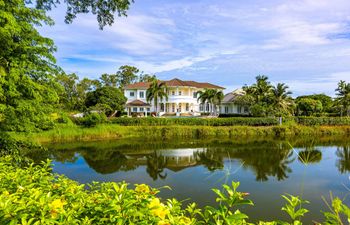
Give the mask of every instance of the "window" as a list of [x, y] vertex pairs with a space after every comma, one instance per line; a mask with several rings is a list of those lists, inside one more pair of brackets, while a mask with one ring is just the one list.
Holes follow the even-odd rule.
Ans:
[[248, 107], [244, 107], [244, 113], [248, 113], [249, 111]]
[[150, 112], [150, 108], [147, 108], [147, 112]]
[[172, 107], [172, 112], [175, 112], [175, 104], [173, 102]]
[[135, 92], [131, 92], [129, 93], [130, 97], [134, 97], [135, 96]]
[[242, 110], [241, 106], [238, 106], [237, 111], [239, 113], [241, 113]]
[[160, 105], [160, 109], [163, 113], [164, 111], [164, 103], [161, 103]]
[[140, 112], [144, 112], [144, 108], [142, 106], [140, 109]]
[[203, 104], [200, 104], [199, 107], [199, 111], [204, 111], [204, 109]]
[[182, 91], [179, 91], [178, 94], [180, 97], [182, 95]]
[[189, 111], [189, 103], [186, 103], [186, 111]]
[[137, 112], [137, 107], [133, 107], [133, 112]]
[[175, 95], [175, 91], [170, 92], [173, 94], [171, 95]]
[[197, 98], [197, 92], [193, 92], [193, 98]]
[[142, 92], [139, 92], [139, 96], [140, 98], [144, 98], [144, 91], [140, 91]]
[[225, 106], [225, 114], [228, 114], [229, 112], [229, 107], [227, 106]]
[[207, 103], [206, 106], [206, 111], [209, 111], [209, 103]]

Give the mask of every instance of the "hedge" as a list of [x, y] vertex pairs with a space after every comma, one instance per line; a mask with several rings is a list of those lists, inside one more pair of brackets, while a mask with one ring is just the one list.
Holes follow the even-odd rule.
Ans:
[[242, 118], [238, 117], [228, 118], [154, 118], [150, 117], [144, 118], [129, 118], [126, 117], [122, 118], [115, 118], [111, 119], [111, 122], [117, 124], [125, 126], [158, 126], [171, 125], [206, 126], [231, 126], [235, 125], [250, 126], [269, 126], [278, 124], [278, 118]]
[[350, 117], [296, 117], [295, 120], [298, 124], [303, 125], [310, 126], [321, 125], [325, 126], [340, 125], [350, 125]]

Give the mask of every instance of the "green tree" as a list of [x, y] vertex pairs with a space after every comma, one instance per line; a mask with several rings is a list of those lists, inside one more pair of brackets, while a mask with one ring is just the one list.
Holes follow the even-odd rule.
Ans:
[[75, 73], [71, 74], [67, 74], [63, 73], [56, 76], [56, 81], [61, 85], [62, 89], [59, 93], [59, 100], [63, 107], [67, 109], [74, 109], [76, 106], [78, 99], [77, 86], [77, 82], [79, 78]]
[[315, 94], [311, 95], [306, 95], [297, 97], [297, 100], [299, 100], [303, 98], [307, 98], [317, 100], [321, 102], [322, 104], [322, 112], [326, 112], [329, 113], [333, 112], [334, 109], [333, 108], [334, 105], [333, 100], [331, 97], [324, 94]]
[[[63, 3], [67, 4], [67, 10], [65, 18], [65, 23], [72, 23], [78, 14], [87, 13], [91, 13], [96, 16], [101, 30], [104, 26], [113, 24], [116, 12], [118, 16], [126, 16], [126, 13], [130, 6], [133, 0], [72, 0], [69, 1], [65, 0], [28, 0], [24, 1], [20, 1], [24, 4], [25, 2], [29, 4], [35, 2], [37, 9], [46, 10], [44, 11], [50, 10], [58, 4]], [[13, 1], [9, 0], [7, 1]]]
[[263, 75], [260, 75], [256, 77], [256, 83], [251, 86], [244, 85], [243, 89], [246, 93], [246, 94], [250, 95], [254, 97], [256, 103], [267, 102], [269, 101], [270, 93], [271, 95], [272, 86], [270, 82], [268, 81], [268, 77]]
[[318, 113], [322, 112], [323, 108], [321, 101], [312, 99], [310, 98], [298, 98], [296, 99], [297, 111], [297, 115], [309, 116], [314, 115], [317, 113]]
[[336, 94], [338, 97], [336, 99], [337, 104], [341, 107], [343, 113], [343, 111], [345, 112], [347, 116], [350, 116], [350, 83], [346, 83], [346, 82], [341, 80], [338, 84], [338, 86], [336, 90], [337, 93]]
[[224, 96], [222, 91], [214, 89], [206, 89], [203, 91], [199, 91], [197, 92], [198, 98], [198, 102], [199, 100], [202, 104], [209, 103], [210, 108], [209, 110], [211, 115], [216, 115], [217, 111], [216, 109], [218, 104], [219, 106]]
[[146, 98], [147, 102], [151, 102], [152, 100], [154, 101], [155, 111], [157, 114], [158, 112], [158, 104], [159, 100], [161, 101], [164, 99], [168, 100], [167, 89], [165, 82], [161, 82], [157, 80], [154, 80], [149, 87], [146, 92]]
[[108, 74], [104, 73], [106, 74], [102, 74], [100, 78], [102, 85], [107, 86], [116, 87], [118, 82], [118, 75], [116, 74]]
[[157, 80], [157, 79], [156, 75], [148, 74], [141, 74], [139, 77], [139, 82], [151, 82], [155, 80]]
[[272, 106], [275, 112], [275, 115], [281, 116], [284, 115], [291, 115], [293, 110], [293, 101], [291, 97], [289, 96], [293, 93], [290, 91], [288, 91], [289, 87], [286, 84], [282, 83], [278, 83], [277, 85], [272, 87], [271, 92], [271, 98]]
[[94, 109], [102, 111], [107, 115], [110, 115], [116, 111], [123, 111], [124, 109], [124, 104], [126, 103], [126, 99], [124, 95], [120, 89], [108, 86], [104, 86], [104, 87], [99, 88], [94, 91], [87, 93], [87, 96], [85, 101], [85, 105], [87, 108]]
[[44, 25], [52, 25], [53, 21], [45, 15], [45, 11], [28, 7], [23, 0], [0, 0], [0, 80], [1, 85], [0, 92], [0, 125], [2, 129], [22, 131], [40, 129], [48, 129], [53, 126], [49, 114], [53, 110], [52, 106], [58, 102], [58, 96], [55, 89], [56, 85], [53, 78], [60, 70], [55, 65], [55, 59], [53, 54], [56, 49], [54, 45], [53, 41], [40, 35], [36, 27]]
[[116, 74], [117, 78], [118, 86], [121, 88], [125, 87], [127, 85], [135, 82], [138, 78], [139, 69], [133, 66], [125, 65], [124, 65], [120, 67]]

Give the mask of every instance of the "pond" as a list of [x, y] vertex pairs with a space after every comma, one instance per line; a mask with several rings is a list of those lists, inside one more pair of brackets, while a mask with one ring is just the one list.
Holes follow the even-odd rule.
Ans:
[[[280, 211], [285, 201], [280, 196], [287, 193], [301, 196], [311, 203], [304, 206], [311, 211], [306, 214], [304, 221], [309, 224], [313, 221], [322, 221], [323, 217], [320, 211], [328, 209], [321, 196], [329, 200], [330, 191], [336, 196], [343, 198], [350, 192], [350, 138], [340, 138], [333, 140], [296, 140], [292, 141], [280, 140], [254, 140], [179, 140], [156, 142], [141, 140], [122, 140], [50, 145], [47, 155], [36, 156], [37, 161], [48, 157], [53, 159], [53, 171], [83, 183], [88, 183], [94, 181], [125, 181], [131, 184], [140, 183], [145, 183], [155, 187], [170, 186], [172, 190], [162, 189], [159, 195], [164, 198], [175, 197], [180, 200], [184, 200], [184, 204], [195, 201], [202, 207], [206, 205], [215, 205], [215, 194], [210, 190], [214, 188], [221, 188], [222, 184], [239, 180], [241, 184], [238, 190], [250, 193], [249, 198], [255, 202], [255, 207], [247, 206], [241, 210], [250, 215], [250, 221], [280, 219], [287, 219], [284, 212]], [[346, 198], [345, 203], [350, 203]]]

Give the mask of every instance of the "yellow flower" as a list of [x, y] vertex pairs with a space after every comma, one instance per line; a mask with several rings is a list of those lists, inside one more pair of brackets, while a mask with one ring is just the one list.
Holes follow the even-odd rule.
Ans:
[[186, 225], [191, 223], [191, 219], [187, 217], [184, 216], [180, 218], [179, 223], [182, 225]]
[[162, 220], [158, 222], [158, 225], [170, 225], [170, 223], [169, 222], [165, 220]]
[[66, 202], [61, 200], [62, 199], [57, 199], [53, 201], [49, 204], [50, 208], [55, 210], [58, 209], [63, 209], [64, 205], [66, 205]]
[[135, 189], [136, 192], [143, 193], [149, 193], [150, 191], [150, 189], [148, 185], [144, 184], [139, 184], [141, 185], [137, 185]]
[[150, 210], [151, 208], [151, 213], [156, 216], [157, 216], [163, 220], [164, 220], [167, 214], [169, 214], [169, 210], [164, 206], [165, 205], [159, 202], [161, 201], [157, 198], [153, 198], [155, 199], [152, 199], [149, 205]]

